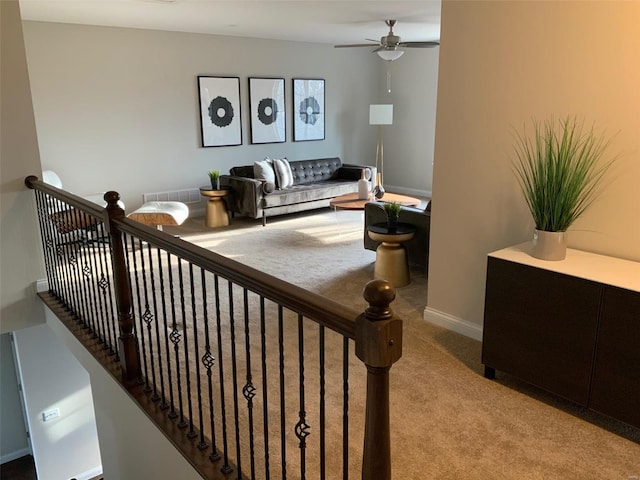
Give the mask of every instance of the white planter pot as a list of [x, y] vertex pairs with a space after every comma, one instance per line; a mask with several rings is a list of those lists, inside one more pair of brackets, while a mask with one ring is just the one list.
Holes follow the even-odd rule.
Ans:
[[533, 239], [533, 247], [531, 251], [531, 255], [536, 258], [544, 260], [555, 261], [563, 260], [566, 256], [567, 240], [567, 232], [548, 232], [535, 229]]

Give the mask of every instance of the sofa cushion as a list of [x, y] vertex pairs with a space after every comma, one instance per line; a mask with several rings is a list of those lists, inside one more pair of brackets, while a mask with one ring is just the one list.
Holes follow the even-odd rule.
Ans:
[[273, 163], [275, 172], [276, 180], [276, 185], [278, 189], [285, 189], [291, 187], [293, 184], [293, 177], [290, 164], [286, 158], [280, 159], [272, 159]]
[[258, 161], [254, 162], [253, 168], [254, 178], [265, 181], [267, 185], [271, 184], [275, 186], [276, 182], [276, 178], [274, 169], [272, 161], [270, 159], [266, 159], [262, 161]]
[[[301, 184], [309, 184], [334, 179], [336, 179], [338, 171], [342, 168], [342, 160], [337, 157], [320, 159], [295, 161], [290, 163], [293, 175], [294, 185]], [[357, 181], [361, 175], [359, 171], [358, 174], [353, 180]]]
[[315, 184], [295, 185], [284, 190], [277, 190], [263, 198], [263, 208], [269, 208], [301, 203], [310, 202], [321, 199], [329, 199], [347, 193], [353, 193], [357, 188], [357, 183], [350, 181], [330, 181], [332, 180]]

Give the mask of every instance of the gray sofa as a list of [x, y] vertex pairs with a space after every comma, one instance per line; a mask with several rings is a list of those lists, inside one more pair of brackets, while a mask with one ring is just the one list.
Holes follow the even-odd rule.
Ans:
[[225, 199], [230, 212], [256, 219], [261, 218], [264, 226], [267, 217], [329, 206], [330, 199], [343, 194], [357, 192], [358, 181], [365, 169], [365, 178], [371, 179], [374, 172], [374, 167], [344, 164], [339, 157], [318, 159], [289, 161], [294, 185], [280, 190], [274, 183], [254, 178], [254, 165], [238, 166], [231, 168], [229, 175], [220, 176], [221, 186], [230, 190], [230, 194]]
[[[428, 266], [431, 205], [431, 201], [428, 201], [426, 208], [419, 208], [406, 206], [402, 206], [399, 218], [399, 222], [412, 224], [416, 227], [416, 232], [413, 239], [403, 244], [407, 250], [408, 262], [426, 270]], [[366, 203], [365, 208], [364, 247], [370, 250], [376, 250], [379, 244], [370, 238], [367, 233], [367, 227], [372, 224], [386, 222], [386, 215], [382, 207], [383, 201]]]

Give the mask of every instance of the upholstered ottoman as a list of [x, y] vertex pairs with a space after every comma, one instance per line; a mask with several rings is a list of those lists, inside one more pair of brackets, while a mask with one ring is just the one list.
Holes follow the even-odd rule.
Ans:
[[187, 205], [181, 202], [171, 201], [158, 201], [154, 202], [149, 202], [145, 203], [140, 207], [127, 215], [127, 217], [144, 224], [157, 227], [161, 231], [163, 225], [180, 225], [189, 217], [189, 209]]

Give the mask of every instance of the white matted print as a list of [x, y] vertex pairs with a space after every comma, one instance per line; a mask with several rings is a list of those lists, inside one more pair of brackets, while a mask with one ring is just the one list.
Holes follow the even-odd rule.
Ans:
[[198, 80], [202, 142], [202, 147], [242, 145], [240, 100], [240, 83], [238, 77], [222, 77], [198, 76]]
[[293, 112], [294, 118], [293, 131], [294, 141], [322, 140], [325, 138], [325, 81], [322, 79], [293, 79]]
[[280, 143], [286, 141], [285, 88], [285, 82], [283, 78], [256, 78], [250, 77], [249, 81], [250, 111], [251, 143], [255, 144], [264, 143]]

